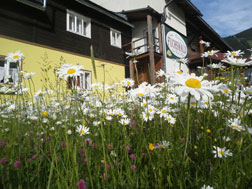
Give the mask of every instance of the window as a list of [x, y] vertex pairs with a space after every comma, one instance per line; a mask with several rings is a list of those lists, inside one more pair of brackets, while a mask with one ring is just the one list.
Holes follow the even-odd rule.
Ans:
[[113, 29], [110, 29], [110, 37], [111, 45], [117, 47], [121, 48], [121, 32], [117, 31]]
[[91, 38], [91, 22], [90, 18], [85, 17], [72, 11], [68, 10], [67, 11], [67, 31], [72, 32], [76, 34], [90, 38]]
[[80, 76], [76, 76], [78, 77], [76, 78], [69, 77], [68, 80], [68, 88], [71, 89], [72, 89], [72, 85], [76, 86], [74, 87], [79, 87], [81, 89], [91, 90], [91, 72], [87, 71], [83, 71], [83, 72]]
[[17, 84], [18, 80], [18, 61], [17, 63], [13, 62], [7, 63], [4, 58], [5, 57], [0, 57], [0, 84]]
[[33, 7], [38, 9], [45, 10], [46, 6], [46, 0], [16, 0], [18, 1], [25, 4]]

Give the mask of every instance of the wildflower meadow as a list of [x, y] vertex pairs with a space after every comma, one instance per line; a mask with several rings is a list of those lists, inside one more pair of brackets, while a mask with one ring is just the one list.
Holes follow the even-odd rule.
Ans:
[[[146, 83], [135, 83], [131, 78], [112, 85], [106, 85], [102, 83], [92, 83], [92, 90], [83, 90], [76, 87], [75, 83], [83, 68], [79, 65], [63, 64], [55, 70], [55, 78], [49, 78], [56, 81], [54, 88], [46, 87], [34, 92], [34, 84], [32, 78], [35, 73], [28, 73], [21, 70], [19, 77], [23, 79], [15, 87], [1, 86], [0, 125], [0, 188], [129, 188], [252, 188], [252, 87], [245, 81], [242, 71], [252, 64], [251, 59], [243, 60], [240, 50], [226, 53], [226, 58], [223, 63], [217, 64], [209, 63], [211, 76], [205, 74], [205, 65], [200, 69], [201, 75], [183, 73], [179, 71], [172, 74], [168, 74], [161, 70], [156, 75], [164, 82], [153, 85]], [[20, 62], [24, 55], [19, 52], [9, 54], [7, 61], [12, 62]], [[72, 89], [65, 88], [68, 78], [72, 78]], [[207, 51], [202, 58], [212, 56], [216, 51]], [[177, 66], [186, 62], [179, 60]]]

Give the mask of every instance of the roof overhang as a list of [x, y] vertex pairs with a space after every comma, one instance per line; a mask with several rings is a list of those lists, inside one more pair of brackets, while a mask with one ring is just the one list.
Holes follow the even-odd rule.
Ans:
[[186, 15], [203, 16], [199, 9], [188, 0], [174, 0], [173, 2], [177, 4], [178, 6], [182, 8]]
[[147, 19], [147, 15], [150, 15], [158, 20], [158, 21], [161, 20], [162, 14], [159, 13], [155, 10], [149, 6], [148, 6], [145, 8], [136, 9], [125, 11], [124, 10], [120, 13], [123, 14], [125, 14], [130, 22], [142, 21]]
[[81, 4], [86, 6], [87, 7], [103, 14], [111, 18], [128, 26], [132, 28], [134, 28], [134, 25], [133, 25], [123, 18], [115, 14], [115, 13], [108, 10], [90, 1], [84, 0], [74, 0], [77, 2]]
[[191, 25], [201, 32], [203, 36], [205, 34], [207, 36], [217, 45], [222, 47], [224, 49], [229, 50], [233, 50], [233, 48], [226, 42], [220, 36], [201, 16], [190, 16], [186, 18], [187, 26]]

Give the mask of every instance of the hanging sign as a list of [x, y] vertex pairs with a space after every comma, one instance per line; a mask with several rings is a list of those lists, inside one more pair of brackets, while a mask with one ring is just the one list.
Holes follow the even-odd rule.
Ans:
[[182, 58], [186, 58], [188, 55], [187, 45], [187, 41], [186, 37], [183, 36], [177, 32], [173, 29], [167, 26], [165, 26], [165, 30], [166, 38], [165, 36], [166, 44], [166, 54], [167, 58], [177, 59]]

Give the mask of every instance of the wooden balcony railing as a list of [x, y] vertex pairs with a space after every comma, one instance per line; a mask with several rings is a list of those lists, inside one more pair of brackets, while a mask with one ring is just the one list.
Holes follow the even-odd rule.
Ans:
[[[122, 49], [123, 48], [125, 52], [133, 53], [133, 52], [138, 54], [139, 55], [143, 54], [147, 52], [149, 52], [148, 38], [149, 37], [146, 36], [142, 37], [133, 41], [122, 45]], [[153, 37], [154, 49], [155, 52], [157, 53], [161, 53], [160, 50], [159, 42], [159, 38]]]

